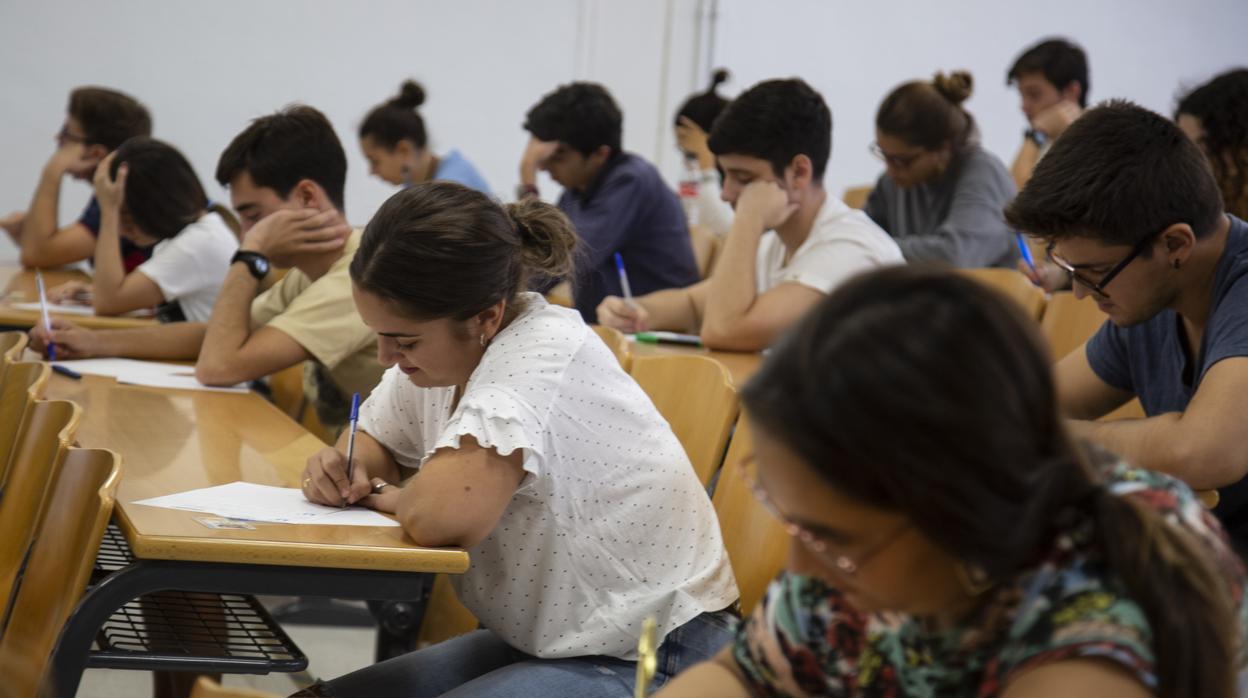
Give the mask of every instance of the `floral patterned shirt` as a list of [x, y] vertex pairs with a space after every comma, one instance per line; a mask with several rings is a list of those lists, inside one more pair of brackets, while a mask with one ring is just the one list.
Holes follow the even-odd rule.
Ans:
[[[849, 606], [841, 594], [819, 578], [785, 573], [772, 583], [764, 600], [739, 630], [732, 654], [755, 694], [767, 696], [837, 696], [869, 698], [989, 697], [998, 695], [1016, 672], [1063, 659], [1094, 657], [1120, 665], [1151, 689], [1157, 687], [1152, 631], [1142, 608], [1106, 568], [1093, 546], [1090, 521], [1056, 535], [1049, 551], [1033, 566], [991, 591], [992, 596], [961, 626], [938, 631], [914, 617], [895, 613], [862, 613]], [[1171, 477], [1118, 464], [1111, 467], [1107, 486], [1116, 495], [1133, 497], [1160, 512], [1167, 523], [1193, 532], [1214, 558], [1231, 591], [1240, 619], [1240, 667], [1246, 667], [1244, 628], [1248, 628], [1244, 567], [1230, 548], [1213, 515], [1202, 506], [1187, 486]]]

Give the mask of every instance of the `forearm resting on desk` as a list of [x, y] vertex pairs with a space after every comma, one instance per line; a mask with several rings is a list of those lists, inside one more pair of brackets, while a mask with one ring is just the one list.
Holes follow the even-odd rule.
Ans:
[[193, 360], [197, 357], [204, 334], [204, 323], [173, 323], [149, 327], [93, 330], [81, 327], [59, 318], [53, 318], [51, 336], [41, 324], [30, 332], [32, 350], [42, 353], [50, 340], [58, 345], [58, 358], [66, 359], [77, 358], [112, 357], [165, 360]]
[[394, 513], [393, 506], [377, 506], [384, 503], [371, 496], [372, 491], [371, 478], [380, 478], [391, 484], [397, 483], [399, 479], [398, 467], [391, 453], [375, 438], [363, 431], [357, 429], [352, 457], [353, 464], [350, 479], [347, 472], [347, 455], [350, 433], [347, 429], [339, 438], [335, 446], [321, 450], [309, 458], [303, 476], [302, 489], [309, 501], [335, 506], [345, 503], [360, 503], [388, 513]]
[[1076, 420], [1067, 422], [1072, 434], [1098, 444], [1136, 466], [1166, 473], [1181, 479], [1194, 489], [1213, 489], [1238, 482], [1248, 470], [1248, 456], [1239, 448], [1225, 444], [1226, 439], [1208, 438], [1202, 435], [1203, 430], [1184, 417], [1183, 413], [1173, 412], [1142, 419], [1133, 419], [1098, 422]]

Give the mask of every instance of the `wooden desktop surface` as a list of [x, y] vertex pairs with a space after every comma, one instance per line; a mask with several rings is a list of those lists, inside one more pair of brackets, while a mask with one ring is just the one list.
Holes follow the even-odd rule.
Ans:
[[136, 500], [238, 481], [298, 488], [307, 458], [325, 445], [259, 395], [157, 389], [117, 384], [113, 378], [86, 375], [79, 381], [54, 374], [47, 388], [47, 398], [73, 400], [83, 407], [84, 415], [75, 439], [83, 446], [111, 448], [123, 456], [123, 475], [117, 495], [117, 520], [137, 557], [155, 559], [402, 571], [463, 573], [468, 567], [469, 557], [463, 550], [421, 548], [413, 544], [400, 527], [375, 527], [252, 523], [257, 530], [210, 529], [195, 519], [212, 515], [133, 504]]
[[[4, 287], [4, 294], [0, 299], [0, 326], [15, 327], [32, 327], [42, 321], [39, 311], [14, 308], [11, 304], [15, 303], [38, 302], [38, 295], [34, 271], [11, 265], [0, 265], [0, 287]], [[156, 324], [156, 320], [152, 318], [89, 316], [58, 313], [51, 309], [50, 315], [67, 319], [81, 326], [96, 329], [144, 327]], [[82, 271], [58, 269], [43, 271], [46, 288], [51, 288], [69, 281], [90, 281], [91, 277]]]

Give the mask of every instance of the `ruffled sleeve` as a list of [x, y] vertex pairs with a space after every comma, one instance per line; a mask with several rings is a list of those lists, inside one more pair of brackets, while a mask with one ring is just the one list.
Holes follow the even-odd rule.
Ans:
[[507, 388], [496, 384], [469, 387], [438, 438], [426, 452], [426, 457], [443, 448], [458, 449], [463, 436], [472, 436], [482, 447], [495, 449], [501, 455], [506, 456], [518, 450], [525, 450], [524, 469], [535, 476], [540, 476], [540, 463], [546, 453], [543, 444], [543, 429], [537, 411]]

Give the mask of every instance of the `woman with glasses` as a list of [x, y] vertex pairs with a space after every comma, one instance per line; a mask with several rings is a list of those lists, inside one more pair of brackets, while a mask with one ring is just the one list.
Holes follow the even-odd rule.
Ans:
[[886, 171], [881, 175], [863, 210], [896, 239], [908, 261], [938, 261], [960, 267], [1013, 266], [1018, 255], [1015, 237], [1003, 220], [1002, 210], [1017, 192], [1006, 165], [980, 145], [974, 118], [960, 106], [972, 94], [972, 75], [961, 71], [950, 74], [937, 73], [931, 82], [914, 81], [901, 84], [884, 99], [876, 115], [876, 140], [870, 150], [885, 163]]
[[1230, 698], [1244, 662], [1244, 572], [1215, 519], [1180, 481], [1133, 467], [1070, 438], [1058, 413], [1047, 353], [1033, 323], [990, 290], [955, 273], [901, 266], [865, 275], [834, 292], [783, 340], [742, 393], [756, 441], [756, 461], [747, 468], [757, 494], [794, 535], [789, 564], [727, 650], [671, 682], [662, 696], [731, 696], [1102, 697]]

